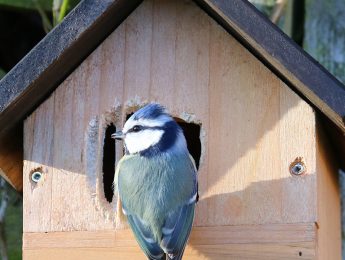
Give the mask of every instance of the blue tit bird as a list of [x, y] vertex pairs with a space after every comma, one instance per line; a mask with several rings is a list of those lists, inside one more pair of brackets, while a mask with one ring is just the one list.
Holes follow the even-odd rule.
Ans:
[[123, 139], [126, 153], [117, 165], [114, 181], [115, 187], [118, 192], [123, 211], [139, 245], [148, 258], [153, 260], [164, 259], [181, 260], [191, 230], [194, 217], [195, 204], [197, 200], [197, 175], [194, 161], [188, 151], [185, 138], [182, 129], [160, 104], [152, 103], [134, 113], [126, 122], [122, 130], [112, 134], [113, 139]]

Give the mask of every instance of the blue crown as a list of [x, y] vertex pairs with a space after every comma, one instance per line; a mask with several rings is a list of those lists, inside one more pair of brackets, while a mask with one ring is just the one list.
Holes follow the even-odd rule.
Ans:
[[150, 119], [154, 119], [162, 115], [168, 115], [164, 107], [157, 103], [151, 103], [149, 104], [137, 111], [133, 114], [134, 120], [137, 120], [141, 118]]

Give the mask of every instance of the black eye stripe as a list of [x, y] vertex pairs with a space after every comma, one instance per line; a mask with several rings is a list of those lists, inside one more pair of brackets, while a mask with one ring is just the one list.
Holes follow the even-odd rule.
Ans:
[[143, 126], [137, 125], [134, 126], [130, 129], [129, 129], [127, 133], [134, 132], [138, 132], [142, 130], [143, 130]]
[[[127, 131], [127, 133], [138, 132], [148, 129], [157, 130], [163, 130], [166, 128], [163, 126], [156, 126], [152, 127], [139, 125], [136, 125], [134, 126], [130, 129]], [[135, 129], [136, 128], [138, 129]]]

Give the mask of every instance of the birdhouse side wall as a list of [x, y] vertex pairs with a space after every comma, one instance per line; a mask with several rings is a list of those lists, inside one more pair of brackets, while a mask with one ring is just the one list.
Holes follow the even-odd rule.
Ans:
[[22, 125], [17, 126], [9, 133], [4, 137], [0, 138], [0, 175], [14, 188], [19, 192], [23, 191], [22, 177], [23, 161], [23, 144], [22, 146], [23, 138]]
[[337, 158], [329, 142], [329, 138], [326, 133], [322, 122], [319, 117], [317, 120], [317, 164], [318, 174], [317, 189], [318, 193], [317, 196], [318, 200], [317, 225], [317, 253], [318, 259], [342, 259], [341, 240], [342, 242], [341, 225], [341, 221], [340, 217], [341, 215], [340, 190], [338, 170], [339, 168], [335, 158]]

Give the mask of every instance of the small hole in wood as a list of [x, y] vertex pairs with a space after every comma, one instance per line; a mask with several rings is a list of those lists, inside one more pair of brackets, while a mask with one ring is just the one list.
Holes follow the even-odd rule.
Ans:
[[30, 179], [32, 183], [36, 184], [41, 180], [43, 176], [43, 172], [41, 167], [35, 169], [30, 172]]
[[306, 173], [306, 166], [304, 162], [302, 157], [298, 157], [290, 164], [289, 169], [291, 174], [295, 176], [300, 176]]
[[300, 250], [299, 255], [300, 256], [302, 256], [302, 252]]
[[111, 136], [116, 130], [115, 126], [111, 123], [106, 129], [105, 133], [103, 151], [103, 165], [102, 169], [103, 175], [103, 181], [104, 193], [106, 200], [110, 203], [112, 202], [114, 193], [113, 188], [113, 184], [115, 172], [115, 141]]

